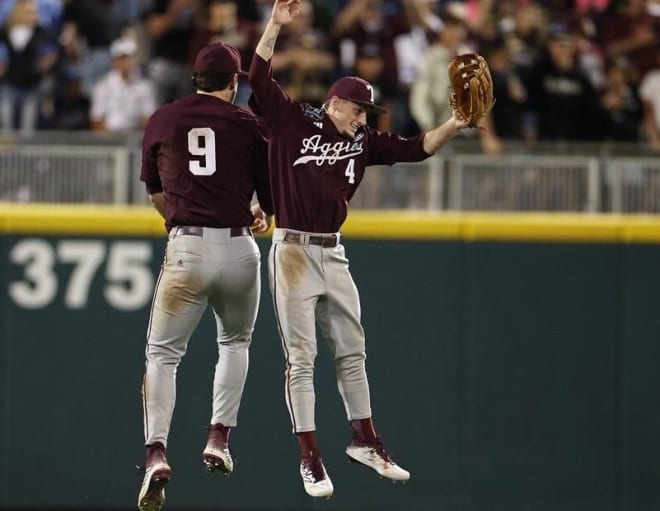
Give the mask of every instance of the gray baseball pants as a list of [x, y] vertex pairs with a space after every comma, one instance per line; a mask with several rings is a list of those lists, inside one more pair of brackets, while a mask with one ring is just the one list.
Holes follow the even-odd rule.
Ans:
[[[317, 347], [315, 321], [319, 325], [329, 348], [334, 357], [338, 389], [344, 404], [348, 420], [353, 420], [371, 417], [370, 396], [365, 366], [365, 335], [359, 319], [361, 312], [358, 292], [349, 270], [349, 266], [343, 245], [325, 247], [308, 243], [308, 233], [287, 229], [275, 229], [269, 256], [269, 281], [286, 364], [285, 379], [285, 398], [289, 411], [294, 433], [315, 430], [315, 405], [314, 370]], [[287, 232], [302, 234], [300, 243], [292, 243], [284, 240]], [[335, 233], [339, 241], [339, 233]]]
[[212, 307], [217, 327], [218, 360], [215, 369], [211, 423], [221, 423], [226, 426], [236, 426], [239, 407], [248, 369], [248, 351], [256, 319], [260, 294], [260, 255], [258, 247], [252, 236], [231, 236], [230, 229], [203, 228], [203, 236], [177, 234], [177, 228], [173, 228], [169, 235], [165, 258], [155, 290], [148, 330], [146, 352], [146, 368], [143, 385], [144, 426], [145, 444], [160, 442], [166, 446], [175, 404], [177, 368], [186, 351], [188, 342], [208, 305]]

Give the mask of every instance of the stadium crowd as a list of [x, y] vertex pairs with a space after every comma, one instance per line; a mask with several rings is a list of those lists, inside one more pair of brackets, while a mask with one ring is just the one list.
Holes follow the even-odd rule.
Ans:
[[[368, 121], [378, 128], [411, 135], [445, 120], [450, 114], [448, 107], [447, 63], [455, 53], [478, 52], [487, 57], [493, 76], [497, 102], [484, 130], [473, 130], [465, 136], [480, 137], [485, 151], [494, 153], [501, 150], [503, 141], [634, 141], [660, 151], [660, 0], [304, 0], [301, 15], [282, 34], [272, 62], [275, 75], [293, 98], [320, 105], [329, 84], [340, 75], [354, 74], [373, 83], [378, 101], [388, 107], [390, 113]], [[0, 5], [0, 128], [5, 131], [63, 130], [138, 131], [158, 106], [191, 91], [191, 66], [197, 51], [207, 43], [223, 40], [241, 51], [244, 69], [248, 67], [264, 21], [272, 7], [272, 0], [1, 0]], [[244, 79], [237, 101], [246, 106], [250, 91]]]

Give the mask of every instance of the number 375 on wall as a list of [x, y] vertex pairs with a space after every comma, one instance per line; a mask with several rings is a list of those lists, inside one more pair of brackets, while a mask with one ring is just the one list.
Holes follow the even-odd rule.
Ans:
[[50, 305], [58, 295], [58, 291], [62, 288], [65, 307], [73, 309], [82, 309], [86, 307], [90, 298], [90, 289], [95, 278], [100, 277], [103, 296], [109, 305], [120, 310], [137, 310], [148, 304], [153, 293], [154, 277], [151, 267], [152, 255], [152, 244], [144, 241], [122, 241], [106, 242], [99, 240], [77, 240], [65, 239], [54, 242], [36, 238], [19, 240], [10, 250], [9, 259], [12, 264], [22, 266], [22, 276], [9, 282], [8, 294], [17, 306], [36, 310]]

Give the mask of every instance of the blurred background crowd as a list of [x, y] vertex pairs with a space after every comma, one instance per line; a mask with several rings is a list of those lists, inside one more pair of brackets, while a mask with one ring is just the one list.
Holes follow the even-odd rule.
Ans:
[[[375, 127], [411, 136], [442, 122], [449, 117], [447, 64], [454, 54], [477, 51], [487, 58], [493, 75], [497, 102], [484, 130], [472, 130], [464, 136], [480, 138], [485, 152], [498, 153], [506, 141], [598, 141], [633, 142], [660, 151], [660, 0], [304, 0], [297, 21], [283, 29], [273, 59], [274, 74], [293, 98], [321, 105], [329, 84], [340, 75], [358, 75], [373, 83], [378, 101], [388, 107], [389, 114], [368, 120]], [[192, 91], [190, 77], [195, 54], [202, 46], [220, 39], [240, 49], [246, 70], [272, 5], [272, 0], [0, 0], [0, 128], [4, 131], [66, 130], [139, 131], [152, 112], [160, 105]], [[246, 106], [249, 95], [247, 80], [243, 80], [237, 101]]]

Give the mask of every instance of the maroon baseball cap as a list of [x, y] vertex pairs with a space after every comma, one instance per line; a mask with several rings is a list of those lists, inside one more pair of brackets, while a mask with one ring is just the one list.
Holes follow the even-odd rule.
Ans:
[[350, 76], [341, 78], [334, 82], [327, 93], [326, 98], [328, 100], [334, 96], [348, 100], [364, 107], [369, 111], [380, 114], [389, 112], [387, 109], [374, 103], [374, 91], [372, 86], [364, 79], [354, 76]]
[[241, 70], [241, 59], [238, 50], [233, 47], [222, 42], [218, 42], [204, 47], [197, 54], [194, 66], [194, 71], [198, 73], [206, 73], [210, 72], [221, 73], [236, 73], [244, 75], [248, 73]]

